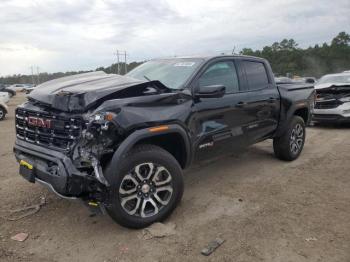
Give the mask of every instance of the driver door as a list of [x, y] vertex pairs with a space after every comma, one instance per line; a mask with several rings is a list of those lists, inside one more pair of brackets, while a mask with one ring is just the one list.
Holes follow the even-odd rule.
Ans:
[[243, 110], [242, 105], [244, 94], [240, 93], [240, 78], [233, 59], [230, 60], [216, 61], [209, 64], [202, 72], [195, 82], [196, 89], [206, 86], [219, 85], [225, 86], [225, 94], [219, 98], [200, 98], [196, 97], [193, 109], [194, 113], [191, 122], [191, 130], [194, 130], [194, 134], [195, 140], [194, 144], [195, 160], [201, 160], [210, 158], [224, 152], [231, 152], [244, 146], [247, 144], [247, 138], [245, 132], [245, 127], [249, 118], [247, 120], [245, 110]]

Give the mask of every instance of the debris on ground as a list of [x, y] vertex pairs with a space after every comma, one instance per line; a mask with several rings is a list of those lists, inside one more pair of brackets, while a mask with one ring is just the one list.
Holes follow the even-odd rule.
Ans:
[[11, 239], [17, 241], [21, 242], [25, 241], [28, 237], [29, 234], [27, 233], [19, 233], [11, 237]]
[[317, 238], [313, 237], [308, 238], [304, 239], [308, 242], [313, 241], [317, 241]]
[[207, 256], [208, 256], [212, 253], [220, 246], [226, 241], [220, 238], [216, 238], [216, 239], [210, 242], [206, 247], [201, 250], [201, 254]]
[[142, 239], [146, 240], [154, 238], [160, 238], [176, 234], [175, 227], [176, 229], [176, 224], [170, 222], [170, 223], [165, 224], [157, 222], [146, 228], [142, 231]]
[[43, 195], [40, 199], [40, 203], [29, 206], [24, 207], [22, 208], [11, 210], [8, 212], [10, 213], [9, 215], [4, 217], [5, 216], [0, 217], [6, 220], [12, 221], [16, 221], [24, 218], [34, 214], [38, 212], [41, 208], [42, 206], [46, 204], [46, 200], [44, 196]]

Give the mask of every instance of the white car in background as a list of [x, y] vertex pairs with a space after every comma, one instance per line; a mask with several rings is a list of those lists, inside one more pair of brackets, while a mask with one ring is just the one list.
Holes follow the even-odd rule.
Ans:
[[315, 86], [316, 92], [316, 100], [315, 107], [313, 111], [313, 122], [331, 122], [335, 123], [348, 122], [350, 123], [350, 71], [349, 73], [329, 74], [324, 76], [319, 80]]
[[18, 92], [19, 92], [25, 89], [27, 86], [26, 84], [15, 84], [10, 86], [7, 88], [15, 91]]

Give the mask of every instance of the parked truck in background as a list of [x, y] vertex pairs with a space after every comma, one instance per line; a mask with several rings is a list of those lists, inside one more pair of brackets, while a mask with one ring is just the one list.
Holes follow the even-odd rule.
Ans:
[[181, 199], [184, 189], [183, 170], [195, 162], [242, 148], [267, 139], [273, 139], [274, 152], [279, 159], [290, 161], [300, 157], [305, 141], [305, 124], [309, 121], [314, 102], [314, 86], [306, 84], [290, 84], [276, 85], [269, 63], [265, 59], [243, 56], [217, 56], [177, 58], [152, 60], [141, 65], [124, 76], [96, 72], [76, 75], [50, 81], [38, 86], [28, 97], [28, 101], [16, 108], [16, 139], [14, 151], [20, 167], [20, 174], [29, 181], [43, 183], [64, 198], [80, 198], [88, 204], [106, 210], [115, 221], [126, 227], [141, 228], [162, 220], [170, 215]]

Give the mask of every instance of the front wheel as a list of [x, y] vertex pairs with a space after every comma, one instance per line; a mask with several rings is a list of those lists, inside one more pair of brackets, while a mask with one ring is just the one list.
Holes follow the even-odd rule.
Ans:
[[173, 156], [162, 148], [152, 145], [140, 145], [131, 150], [123, 159], [118, 167], [111, 164], [106, 170], [106, 177], [110, 183], [110, 194], [109, 204], [107, 207], [107, 211], [114, 220], [123, 226], [131, 228], [143, 228], [155, 222], [161, 221], [170, 215], [180, 201], [182, 197], [184, 186], [181, 167]]
[[282, 136], [274, 138], [273, 143], [274, 150], [276, 157], [282, 160], [290, 161], [294, 160], [299, 157], [300, 153], [301, 153], [304, 146], [306, 133], [304, 119], [298, 116], [294, 116], [290, 122], [288, 128]]

